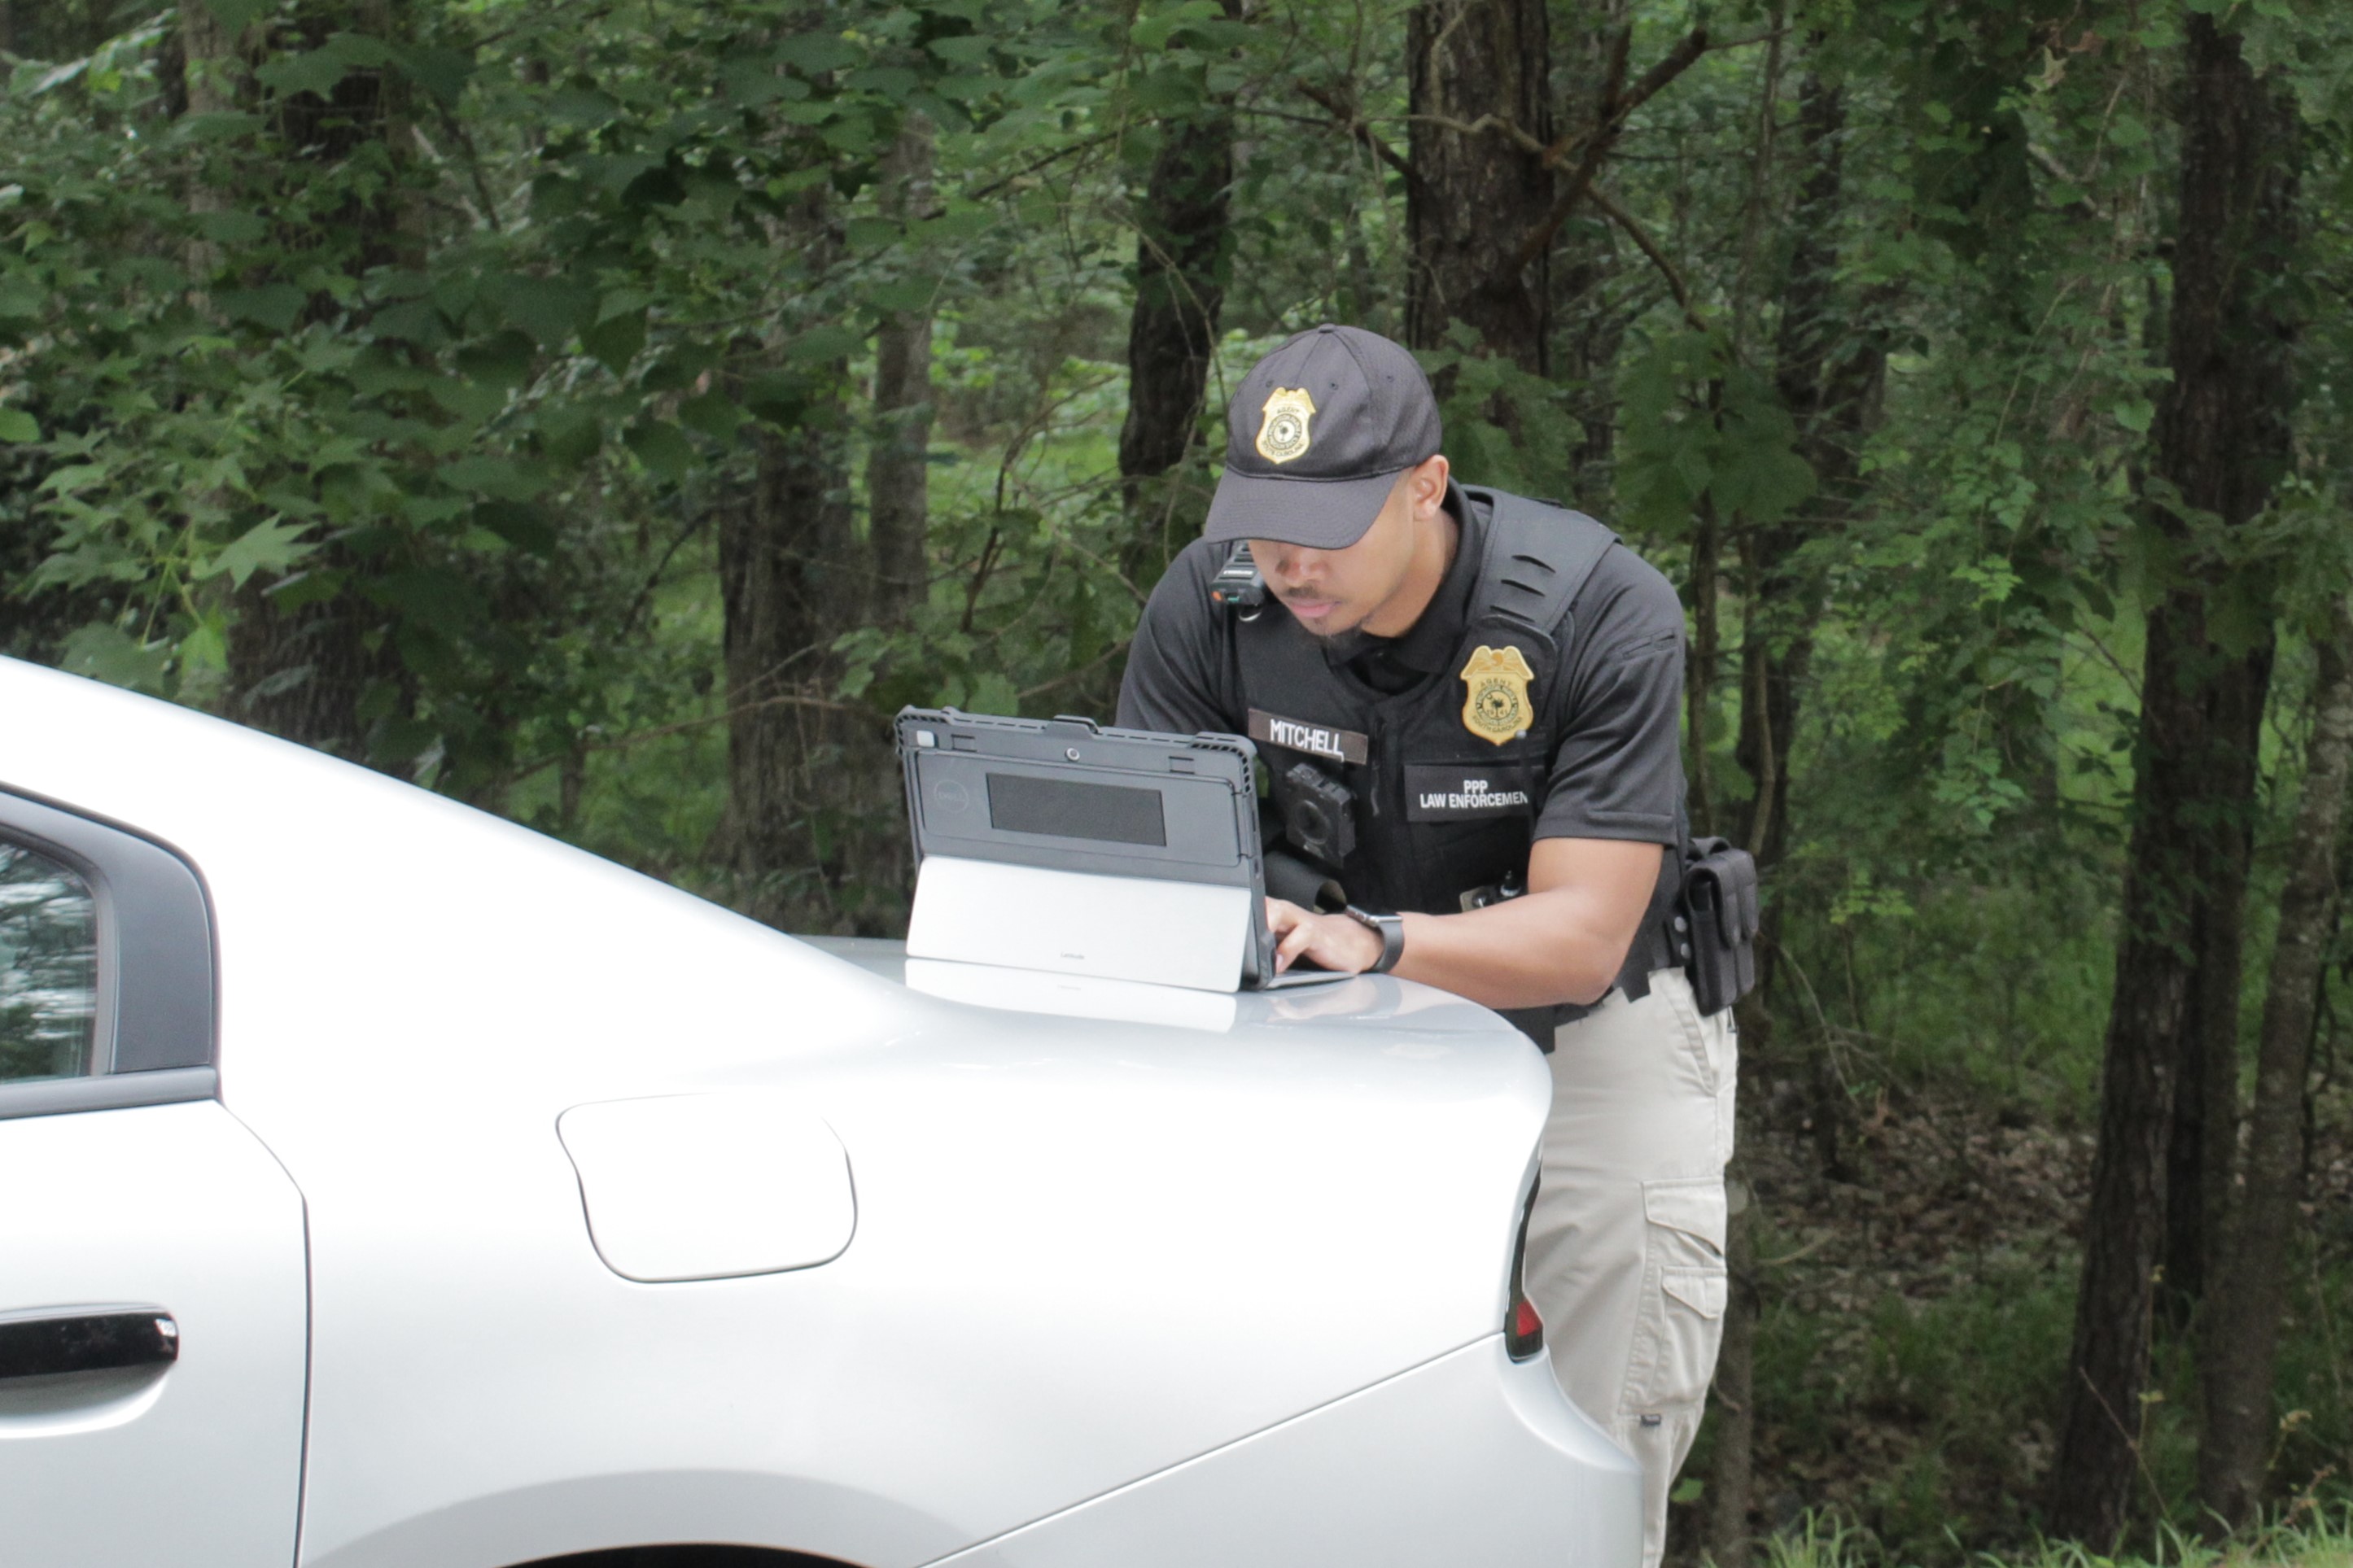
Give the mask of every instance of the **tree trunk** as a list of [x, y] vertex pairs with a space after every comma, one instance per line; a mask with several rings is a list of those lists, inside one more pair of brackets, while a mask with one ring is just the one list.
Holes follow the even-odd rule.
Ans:
[[[2132, 830], [2122, 903], [2125, 921], [2105, 1050], [2100, 1121], [2071, 1361], [2052, 1484], [2049, 1528], [2104, 1551], [2121, 1535], [2140, 1460], [2142, 1401], [2157, 1267], [2166, 1240], [2168, 1160], [2177, 1092], [2194, 1037], [2223, 1042], [2235, 1064], [2235, 1005], [2220, 989], [2238, 968], [2239, 911], [2216, 906], [2243, 894], [2245, 831], [2254, 778], [2250, 710], [2259, 714], [2269, 666], [2269, 614], [2253, 573], [2232, 569], [2189, 520], [2158, 503], [2149, 521], [2182, 556], [2181, 578], [2148, 611]], [[2257, 80], [2233, 38], [2198, 16], [2189, 19], [2168, 353], [2173, 374], [2157, 423], [2157, 471], [2186, 503], [2235, 531], [2262, 511], [2287, 462], [2295, 317], [2281, 283], [2291, 278], [2298, 150], [2295, 112], [2275, 83]], [[2227, 647], [2215, 630], [2225, 593], [2255, 596], [2262, 636]]]
[[[1692, 631], [1686, 696], [1686, 748], [1690, 762], [1686, 791], [1687, 814], [1691, 831], [1696, 836], [1712, 836], [1718, 832], [1708, 751], [1720, 655], [1718, 563], [1723, 548], [1723, 531], [1712, 491], [1702, 491], [1695, 508], [1688, 596]], [[1721, 380], [1710, 385], [1712, 416], [1720, 406]]]
[[[874, 404], [876, 425], [866, 471], [870, 512], [870, 538], [876, 571], [872, 620], [885, 626], [905, 626], [924, 601], [930, 579], [925, 546], [928, 519], [929, 437], [935, 414], [931, 384], [933, 312], [928, 305], [891, 315], [877, 332]], [[885, 212], [905, 223], [919, 220], [934, 209], [934, 142], [928, 119], [912, 111], [881, 170]]]
[[[202, 3], [181, 11], [188, 101], [198, 112], [243, 109], [262, 114], [274, 142], [290, 154], [282, 169], [253, 158], [238, 171], [250, 178], [345, 185], [346, 199], [288, 244], [315, 264], [326, 259], [355, 279], [378, 267], [415, 264], [419, 245], [402, 174], [408, 158], [405, 79], [386, 67], [359, 68], [346, 74], [326, 93], [270, 94], [259, 85], [245, 52], [251, 38], [231, 38]], [[232, 712], [244, 721], [286, 739], [366, 761], [372, 723], [410, 706], [408, 682], [383, 611], [347, 587], [290, 608], [257, 577], [233, 596], [227, 648]], [[389, 0], [367, 0], [344, 8], [307, 7], [298, 15], [290, 47], [316, 47], [333, 31], [345, 30], [398, 44], [402, 34], [400, 9]], [[366, 564], [340, 544], [311, 557], [310, 572], [348, 574]], [[202, 180], [191, 197], [199, 211], [227, 205], [223, 193]], [[311, 314], [343, 310], [323, 290], [311, 302]], [[206, 284], [213, 258], [201, 251], [190, 258]], [[267, 210], [272, 205], [268, 190], [251, 190], [243, 198]]]
[[[1822, 588], [1798, 553], [1809, 540], [1843, 530], [1860, 499], [1859, 454], [1885, 363], [1880, 333], [1854, 331], [1853, 308], [1837, 299], [1837, 237], [1842, 208], [1843, 100], [1838, 88], [1809, 72], [1799, 89], [1799, 147], [1805, 174], [1791, 226], [1796, 233], [1776, 345], [1776, 388], [1799, 430], [1799, 451], [1816, 474], [1818, 489], [1804, 510], [1785, 522], [1744, 529], [1739, 542], [1745, 595], [1738, 764], [1755, 786], [1732, 829], [1765, 871], [1778, 864], [1788, 849], [1792, 745]], [[1710, 1552], [1719, 1568], [1736, 1568], [1746, 1560], [1755, 1414], [1747, 1397], [1724, 1394], [1715, 1406], [1717, 1462], [1711, 1481]], [[1819, 1166], [1829, 1173], [1844, 1173], [1843, 1104], [1823, 1040], [1811, 1039], [1802, 1048], [1810, 1136]], [[1781, 906], [1768, 899], [1760, 940], [1760, 984], [1740, 1012], [1745, 1069], [1770, 1060], [1774, 1037], [1770, 999], [1778, 985]], [[1749, 1261], [1736, 1263], [1718, 1373], [1719, 1390], [1747, 1386], [1761, 1285]], [[1748, 1258], [1756, 1204], [1733, 1221], [1733, 1247]]]
[[[1121, 553], [1122, 569], [1139, 590], [1149, 589], [1176, 552], [1197, 533], [1207, 510], [1208, 489], [1186, 483], [1182, 465], [1198, 446], [1209, 374], [1214, 363], [1231, 248], [1229, 205], [1235, 133], [1231, 99], [1213, 95], [1189, 118], [1167, 121], [1136, 216], [1136, 279], [1128, 341], [1129, 404], [1118, 446], [1119, 470], [1132, 531]], [[1240, 17], [1240, 0], [1223, 0], [1228, 18]]]
[[[1629, 321], [1609, 294], [1620, 275], [1617, 228], [1589, 207], [1567, 219], [1555, 244], [1549, 314], [1555, 327], [1553, 377], [1571, 391], [1571, 411], [1581, 434], [1573, 459], [1571, 494], [1574, 504], [1596, 517], [1614, 515], [1614, 449], [1619, 416], [1616, 380], [1620, 347]], [[1584, 0], [1561, 17], [1563, 31], [1559, 49], [1566, 90], [1556, 122], [1560, 130], [1586, 139], [1599, 133], [1604, 107], [1620, 83], [1630, 27], [1630, 0]]]
[[1444, 346], [1453, 322], [1467, 323], [1484, 350], [1540, 375], [1547, 367], [1549, 263], [1541, 255], [1524, 269], [1514, 265], [1518, 245], [1542, 228], [1552, 205], [1556, 182], [1539, 150], [1550, 139], [1548, 28], [1545, 0], [1419, 0], [1408, 17], [1410, 180], [1408, 195], [1407, 342], [1419, 350]]
[[2274, 1374], [2287, 1293], [2287, 1269], [2304, 1176], [2306, 1086], [2317, 1005], [2337, 900], [2337, 847], [2353, 746], [2353, 600], [2340, 599], [2320, 656], [2316, 711], [2299, 811], [2288, 848], [2289, 877], [2281, 895], [2278, 929], [2263, 1010], [2242, 1195], [2221, 1246], [2200, 1321], [2200, 1367], [2204, 1429], [2199, 1455], [2199, 1495], [2211, 1521], [2232, 1531], [2254, 1522], [2275, 1426]]
[[1799, 430], [1799, 452], [1817, 477], [1816, 494], [1788, 521], [1747, 530], [1749, 596], [1742, 649], [1744, 700], [1736, 761], [1756, 786], [1739, 829], [1742, 841], [1763, 865], [1777, 860], [1787, 845], [1790, 793], [1788, 759], [1820, 596], [1820, 585], [1799, 555], [1807, 542], [1842, 531], [1861, 499], [1860, 450], [1886, 366], [1883, 337], [1869, 321], [1856, 331], [1853, 303], [1838, 300], [1836, 238], [1842, 211], [1843, 97], [1838, 87], [1810, 72], [1800, 82], [1799, 132], [1806, 173], [1791, 223], [1795, 237], [1776, 344], [1777, 390]]
[[894, 884], [883, 819], [897, 815], [874, 809], [893, 782], [881, 766], [883, 721], [834, 701], [840, 668], [830, 644], [852, 626], [872, 563], [857, 541], [847, 481], [839, 384], [829, 374], [795, 430], [759, 430], [751, 483], [722, 508], [719, 546], [729, 720], [725, 841], [739, 910], [768, 923], [795, 931], [883, 934]]
[[[728, 795], [723, 837], [738, 909], [770, 924], [800, 931], [875, 935], [893, 932], [901, 915], [902, 825], [885, 721], [837, 700], [841, 664], [831, 645], [861, 622], [875, 567], [872, 552], [857, 536], [848, 478], [843, 362], [811, 366], [801, 408], [791, 427], [757, 426], [750, 482], [721, 506], [719, 548], [729, 721]], [[823, 279], [839, 258], [824, 187], [818, 186], [777, 226], [776, 246], [813, 279]]]
[[2168, 1155], [2167, 1229], [2163, 1264], [2162, 1320], [2173, 1330], [2186, 1326], [2213, 1272], [2214, 1247], [2224, 1223], [2236, 1149], [2244, 910], [2260, 782], [2259, 755], [2261, 724], [2274, 655], [2268, 632], [2256, 649], [2225, 661], [2213, 679], [2209, 717], [2215, 773], [2203, 785], [2219, 807], [2201, 888], [2203, 895], [2192, 916], [2190, 1002]]

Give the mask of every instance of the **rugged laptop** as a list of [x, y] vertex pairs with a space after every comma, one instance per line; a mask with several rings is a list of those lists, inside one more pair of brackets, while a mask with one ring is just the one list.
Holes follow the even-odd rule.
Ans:
[[1266, 921], [1251, 742], [1236, 735], [1174, 735], [1100, 727], [1087, 719], [1028, 720], [907, 708], [895, 721], [919, 874], [906, 950], [912, 955], [1229, 992], [1344, 978], [1333, 973], [1304, 968], [1276, 977]]

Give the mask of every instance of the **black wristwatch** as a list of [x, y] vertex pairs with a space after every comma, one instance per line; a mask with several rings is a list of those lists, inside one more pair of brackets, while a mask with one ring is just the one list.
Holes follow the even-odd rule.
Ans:
[[1393, 969], [1402, 956], [1405, 939], [1402, 917], [1396, 914], [1377, 914], [1349, 904], [1342, 912], [1377, 933], [1383, 942], [1380, 956], [1366, 973], [1384, 973]]

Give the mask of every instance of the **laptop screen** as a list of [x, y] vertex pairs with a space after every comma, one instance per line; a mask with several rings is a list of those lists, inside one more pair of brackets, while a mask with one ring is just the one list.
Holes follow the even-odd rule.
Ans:
[[909, 709], [898, 720], [911, 821], [918, 857], [942, 855], [1061, 870], [1259, 889], [1258, 812], [1250, 742], [1235, 737], [1182, 736], [1102, 728], [1080, 720], [1031, 720]]
[[990, 827], [1002, 831], [1039, 834], [1131, 845], [1166, 847], [1168, 839], [1162, 795], [1156, 789], [1122, 786], [992, 771], [986, 773]]

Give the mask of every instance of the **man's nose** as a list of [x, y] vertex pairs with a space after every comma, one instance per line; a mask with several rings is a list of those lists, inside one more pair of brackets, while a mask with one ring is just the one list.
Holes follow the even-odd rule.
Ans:
[[1262, 568], [1271, 574], [1285, 580], [1296, 580], [1305, 575], [1313, 563], [1310, 558], [1319, 553], [1295, 545], [1271, 543], [1252, 551]]

